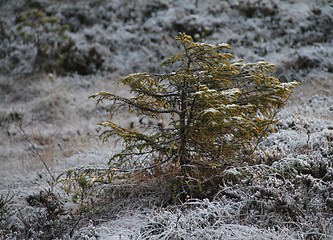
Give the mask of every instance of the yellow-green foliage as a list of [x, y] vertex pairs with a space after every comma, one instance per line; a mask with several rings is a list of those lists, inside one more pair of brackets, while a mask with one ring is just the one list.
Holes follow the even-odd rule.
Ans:
[[[109, 164], [130, 162], [143, 163], [156, 163], [156, 158], [161, 164], [171, 159], [178, 162], [180, 167], [187, 165], [208, 164], [222, 164], [230, 160], [240, 159], [245, 152], [252, 153], [258, 141], [268, 134], [275, 122], [275, 114], [284, 104], [292, 89], [300, 83], [295, 82], [281, 83], [272, 73], [274, 66], [266, 62], [248, 63], [231, 61], [233, 55], [227, 52], [231, 47], [227, 44], [214, 45], [194, 42], [190, 36], [181, 33], [176, 38], [183, 47], [183, 51], [172, 56], [161, 64], [173, 67], [173, 72], [157, 75], [145, 73], [136, 73], [123, 78], [121, 82], [129, 86], [134, 96], [130, 98], [124, 98], [108, 92], [101, 92], [92, 96], [99, 102], [106, 100], [111, 103], [111, 120], [99, 124], [110, 129], [102, 134], [103, 140], [114, 137], [124, 140], [125, 144], [123, 151], [112, 158]], [[137, 129], [129, 129], [121, 127], [112, 120], [112, 114], [119, 109], [127, 109], [139, 115], [143, 115], [158, 119], [162, 124], [158, 126], [152, 125], [143, 130]]]
[[30, 10], [22, 12], [18, 15], [16, 22], [17, 22], [17, 29], [21, 36], [27, 41], [33, 44], [37, 48], [37, 52], [35, 60], [35, 67], [44, 68], [48, 59], [53, 61], [57, 59], [49, 59], [54, 52], [62, 46], [62, 41], [67, 38], [65, 32], [69, 29], [68, 25], [61, 25], [59, 19], [55, 17], [51, 16], [47, 16], [44, 12], [38, 9], [30, 9]]
[[[232, 61], [232, 54], [228, 53], [230, 46], [226, 44], [214, 45], [194, 42], [191, 37], [185, 34], [180, 34], [175, 38], [183, 46], [183, 51], [175, 54], [161, 64], [174, 71], [162, 74], [135, 73], [123, 78], [120, 82], [130, 87], [132, 97], [128, 98], [107, 92], [100, 92], [91, 96], [97, 99], [97, 103], [107, 101], [110, 105], [110, 120], [99, 124], [108, 129], [100, 135], [104, 141], [112, 137], [124, 144], [121, 152], [112, 156], [108, 164], [110, 169], [94, 169], [78, 170], [73, 179], [73, 171], [69, 171], [65, 177], [64, 182], [69, 186], [73, 186], [71, 180], [83, 179], [91, 184], [95, 182], [109, 182], [120, 173], [140, 171], [153, 169], [174, 171], [176, 165], [176, 172], [180, 173], [179, 182], [175, 187], [184, 184], [188, 186], [198, 184], [200, 192], [201, 178], [208, 174], [199, 170], [208, 167], [210, 174], [217, 174], [224, 165], [239, 164], [251, 157], [259, 141], [270, 132], [276, 121], [275, 117], [278, 110], [283, 106], [297, 82], [282, 83], [272, 75], [273, 65], [266, 62], [248, 63]], [[113, 116], [116, 112], [125, 110], [129, 111], [141, 116], [150, 117], [157, 124], [135, 125], [126, 128], [114, 121]], [[80, 181], [75, 184], [80, 188]]]
[[50, 17], [45, 15], [45, 13], [40, 10], [36, 9], [32, 9], [28, 11], [20, 13], [17, 20], [20, 24], [18, 25], [18, 29], [21, 33], [24, 36], [33, 40], [37, 41], [39, 40], [37, 35], [41, 33], [38, 32], [56, 32], [65, 39], [65, 31], [68, 30], [68, 26], [65, 25], [59, 26], [59, 19], [55, 17]]

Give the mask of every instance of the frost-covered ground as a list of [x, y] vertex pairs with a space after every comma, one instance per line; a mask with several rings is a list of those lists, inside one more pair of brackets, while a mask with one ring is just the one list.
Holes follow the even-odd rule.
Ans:
[[[269, 152], [269, 157], [264, 157], [265, 161], [254, 166], [236, 168], [223, 172], [226, 181], [221, 184], [221, 191], [213, 200], [195, 200], [176, 206], [166, 206], [165, 190], [152, 186], [129, 187], [126, 191], [113, 199], [107, 194], [98, 198], [94, 215], [86, 214], [72, 233], [72, 239], [146, 239], [333, 239], [333, 43], [333, 2], [328, 0], [306, 1], [203, 0], [173, 1], [169, 0], [133, 1], [114, 0], [74, 1], [6, 1], [0, 1], [0, 192], [0, 238], [15, 239], [47, 239], [47, 235], [70, 239], [68, 228], [63, 226], [66, 221], [72, 230], [75, 222], [80, 217], [58, 212], [51, 216], [48, 211], [62, 208], [59, 199], [64, 203], [66, 210], [75, 207], [57, 186], [55, 190], [59, 197], [47, 193], [49, 176], [34, 147], [55, 176], [71, 167], [91, 165], [99, 166], [105, 164], [108, 158], [115, 150], [112, 144], [102, 144], [97, 137], [101, 130], [95, 123], [108, 116], [106, 111], [87, 98], [93, 93], [104, 90], [126, 95], [126, 89], [115, 85], [115, 79], [136, 71], [157, 72], [160, 61], [179, 49], [172, 38], [179, 32], [186, 32], [197, 40], [213, 43], [226, 42], [231, 44], [235, 58], [250, 62], [264, 60], [276, 64], [276, 75], [283, 81], [297, 80], [303, 83], [295, 92], [279, 115], [280, 120], [277, 133], [272, 134], [261, 146]], [[37, 7], [48, 15], [57, 17], [61, 24], [69, 24], [68, 39], [54, 39], [53, 50], [59, 44], [66, 49], [59, 72], [32, 74], [37, 49], [34, 43], [21, 37], [17, 30], [19, 12]], [[15, 197], [8, 203], [6, 213], [2, 212], [1, 199], [5, 200], [7, 193]], [[127, 125], [136, 120], [124, 113], [123, 120]], [[59, 237], [59, 232], [66, 232], [64, 236]]]

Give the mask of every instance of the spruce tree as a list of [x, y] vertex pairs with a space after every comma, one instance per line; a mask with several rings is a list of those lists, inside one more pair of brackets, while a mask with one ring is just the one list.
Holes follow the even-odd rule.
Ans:
[[[130, 98], [121, 97], [113, 93], [105, 92], [94, 94], [92, 98], [97, 98], [97, 103], [107, 100], [111, 103], [110, 109], [111, 119], [100, 123], [103, 127], [109, 128], [102, 135], [104, 141], [112, 137], [124, 141], [124, 147], [122, 151], [112, 157], [109, 163], [111, 168], [113, 163], [122, 164], [130, 163], [136, 168], [154, 167], [156, 164], [162, 164], [172, 160], [177, 162], [180, 169], [185, 172], [188, 167], [200, 164], [208, 165], [221, 164], [236, 160], [241, 161], [243, 155], [252, 153], [259, 140], [270, 132], [276, 121], [275, 117], [277, 112], [284, 104], [298, 82], [281, 83], [272, 73], [274, 66], [266, 62], [246, 63], [241, 61], [231, 62], [233, 55], [227, 52], [231, 47], [227, 44], [214, 45], [194, 42], [191, 37], [185, 34], [180, 34], [175, 38], [182, 45], [183, 51], [172, 56], [161, 64], [174, 71], [162, 74], [135, 73], [123, 78], [121, 82], [130, 87], [130, 91], [134, 96]], [[123, 127], [112, 120], [112, 116], [116, 111], [126, 109], [140, 116], [144, 115], [157, 120], [160, 124], [147, 126], [143, 128], [132, 129]]]
[[[76, 181], [78, 186], [84, 189], [96, 182], [108, 183], [121, 173], [130, 173], [156, 169], [168, 174], [176, 168], [176, 175], [181, 180], [175, 185], [176, 191], [183, 191], [186, 187], [185, 194], [190, 196], [189, 189], [194, 184], [201, 184], [202, 178], [216, 174], [227, 166], [238, 166], [244, 162], [251, 160], [260, 140], [274, 130], [274, 125], [277, 121], [276, 114], [284, 105], [294, 87], [300, 84], [296, 82], [282, 83], [273, 74], [274, 66], [266, 62], [246, 63], [242, 61], [232, 61], [233, 56], [230, 52], [229, 44], [220, 44], [214, 45], [203, 43], [194, 42], [190, 36], [181, 33], [174, 38], [182, 45], [182, 51], [173, 55], [162, 63], [161, 67], [171, 71], [161, 74], [137, 73], [131, 74], [119, 81], [123, 84], [129, 86], [132, 97], [125, 97], [109, 92], [100, 92], [90, 96], [97, 99], [97, 104], [104, 101], [109, 102], [110, 120], [98, 123], [106, 129], [101, 135], [104, 142], [113, 137], [119, 144], [123, 144], [122, 150], [110, 158], [107, 169], [93, 169], [89, 168], [68, 171], [65, 178], [65, 183], [69, 190], [71, 186], [70, 180]], [[155, 124], [149, 124], [127, 127], [114, 120], [114, 114], [125, 110], [129, 111], [140, 117], [144, 116], [151, 119]]]

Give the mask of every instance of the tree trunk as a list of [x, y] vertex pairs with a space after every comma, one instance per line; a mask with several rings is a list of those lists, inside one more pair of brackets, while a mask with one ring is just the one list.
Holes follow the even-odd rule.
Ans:
[[186, 175], [188, 168], [189, 161], [188, 156], [187, 143], [186, 124], [186, 110], [187, 106], [186, 101], [186, 92], [187, 84], [185, 79], [182, 87], [181, 100], [181, 104], [180, 109], [181, 107], [180, 120], [180, 136], [181, 142], [179, 152], [180, 165], [181, 171], [183, 175]]

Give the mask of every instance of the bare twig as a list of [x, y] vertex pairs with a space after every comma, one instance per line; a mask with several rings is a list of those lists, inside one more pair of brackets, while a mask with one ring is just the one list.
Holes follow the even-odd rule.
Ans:
[[35, 146], [31, 141], [27, 135], [25, 131], [22, 126], [22, 122], [20, 121], [18, 121], [16, 127], [19, 132], [24, 138], [31, 146], [37, 155], [40, 161], [41, 161], [54, 183], [56, 180], [54, 176], [47, 165], [43, 157], [39, 152]]
[[[280, 108], [276, 108], [278, 109], [275, 109], [270, 120], [269, 121], [269, 122], [263, 130], [258, 138], [255, 146], [250, 153], [249, 156], [252, 156], [254, 152], [258, 149], [259, 145], [261, 142], [265, 134], [268, 130], [268, 129], [276, 117], [280, 110]], [[290, 98], [291, 92], [288, 97], [284, 100], [284, 103]]]
[[0, 197], [0, 210], [2, 209], [13, 199], [14, 195], [9, 192], [5, 195], [7, 196], [5, 196], [1, 194]]

